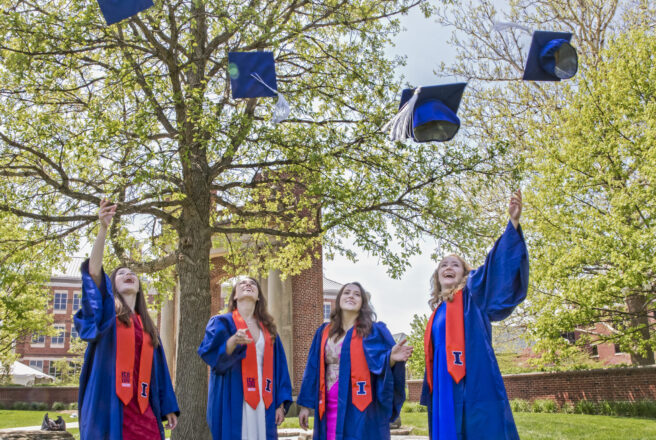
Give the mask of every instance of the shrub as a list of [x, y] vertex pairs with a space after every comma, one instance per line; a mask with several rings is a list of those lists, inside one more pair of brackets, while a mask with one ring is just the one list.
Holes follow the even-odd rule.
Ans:
[[31, 402], [30, 405], [30, 410], [39, 411], [43, 411], [48, 409], [48, 405], [46, 403], [42, 402]]
[[78, 408], [78, 403], [76, 402], [71, 402], [73, 403], [69, 403], [68, 408], [70, 410], [77, 410]]
[[591, 415], [597, 414], [596, 403], [585, 400], [582, 400], [575, 403], [574, 412], [577, 414], [593, 414]]
[[575, 406], [573, 403], [569, 402], [565, 402], [561, 407], [561, 412], [568, 414], [573, 414], [575, 410]]
[[418, 402], [406, 402], [403, 406], [403, 407], [402, 411], [408, 413], [420, 413], [427, 412], [427, 407], [419, 404]]
[[52, 406], [52, 410], [56, 411], [60, 411], [66, 409], [66, 405], [62, 402], [54, 402]]
[[14, 410], [29, 410], [30, 408], [30, 404], [27, 402], [22, 402], [18, 401], [13, 403], [12, 408]]
[[527, 400], [521, 399], [514, 399], [510, 401], [510, 405], [513, 412], [530, 412], [531, 410], [531, 405]]

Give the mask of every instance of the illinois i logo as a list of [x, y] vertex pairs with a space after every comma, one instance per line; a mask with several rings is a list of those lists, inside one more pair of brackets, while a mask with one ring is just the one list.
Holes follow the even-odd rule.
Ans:
[[271, 379], [267, 378], [266, 381], [265, 387], [265, 391], [271, 393], [271, 386], [272, 382]]
[[358, 386], [358, 390], [356, 392], [357, 395], [366, 395], [367, 393], [365, 387], [367, 382], [365, 381], [360, 381], [356, 382], [356, 384]]
[[144, 397], [148, 397], [148, 393], [147, 395], [148, 389], [148, 383], [146, 382], [142, 382], [141, 385], [141, 396]]
[[452, 351], [452, 352], [454, 356], [454, 365], [464, 365], [461, 358], [462, 358], [463, 351]]

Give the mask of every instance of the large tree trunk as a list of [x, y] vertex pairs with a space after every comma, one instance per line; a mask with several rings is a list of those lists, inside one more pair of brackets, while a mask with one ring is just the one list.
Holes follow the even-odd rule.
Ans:
[[182, 231], [179, 242], [180, 257], [177, 263], [177, 271], [179, 275], [180, 297], [180, 317], [178, 331], [176, 377], [176, 392], [181, 412], [178, 426], [172, 433], [172, 439], [187, 440], [198, 440], [211, 439], [205, 416], [206, 412], [208, 369], [197, 353], [197, 349], [204, 335], [205, 327], [210, 315], [211, 302], [210, 281], [210, 264], [209, 257], [211, 245], [211, 233], [208, 225], [209, 207], [209, 190], [200, 182], [194, 182], [203, 187], [204, 191], [193, 191], [198, 198], [189, 198], [185, 205], [182, 217]]
[[[626, 302], [628, 310], [631, 315], [630, 321], [633, 328], [641, 327], [638, 333], [643, 341], [647, 341], [650, 339], [649, 320], [646, 306], [647, 304], [647, 299], [642, 295], [632, 295], [627, 298]], [[646, 356], [632, 351], [631, 356], [632, 363], [635, 365], [651, 365], [655, 363], [654, 353], [652, 349], [648, 347], [647, 349]]]

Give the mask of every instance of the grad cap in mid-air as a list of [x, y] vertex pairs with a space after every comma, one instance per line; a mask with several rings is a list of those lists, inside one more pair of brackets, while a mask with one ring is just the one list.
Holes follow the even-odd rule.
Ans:
[[107, 25], [113, 24], [135, 15], [140, 12], [153, 6], [153, 0], [97, 0]]
[[236, 99], [278, 96], [273, 118], [274, 122], [280, 122], [285, 119], [290, 114], [290, 109], [288, 104], [282, 95], [277, 91], [277, 86], [274, 57], [272, 52], [228, 52], [228, 71], [230, 78], [232, 98]]
[[558, 81], [571, 78], [576, 74], [578, 67], [578, 59], [576, 50], [570, 43], [573, 34], [566, 32], [558, 32], [534, 31], [532, 40], [524, 72], [523, 80], [538, 81]]
[[460, 121], [456, 114], [465, 88], [467, 83], [456, 83], [451, 84], [405, 89], [402, 93], [399, 113], [383, 127], [383, 131], [389, 131], [391, 140], [403, 140], [411, 137], [417, 142], [424, 142], [435, 141], [442, 142], [451, 140], [460, 128]]

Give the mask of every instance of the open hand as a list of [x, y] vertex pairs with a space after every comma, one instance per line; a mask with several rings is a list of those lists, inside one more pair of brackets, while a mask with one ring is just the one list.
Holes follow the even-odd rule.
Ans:
[[519, 221], [521, 215], [522, 209], [522, 199], [521, 190], [517, 190], [511, 197], [509, 204], [509, 208], [508, 210], [511, 221], [516, 228], [518, 227]]
[[405, 337], [392, 347], [390, 357], [390, 366], [392, 366], [397, 362], [403, 362], [407, 361], [412, 354], [414, 347], [405, 345], [407, 341]]
[[98, 215], [101, 225], [106, 228], [110, 225], [113, 218], [116, 212], [117, 205], [112, 205], [109, 200], [103, 199], [100, 203], [100, 207], [98, 213]]
[[232, 336], [234, 343], [238, 345], [243, 345], [248, 344], [254, 342], [253, 339], [248, 336], [247, 330], [243, 329], [238, 329], [236, 333]]

